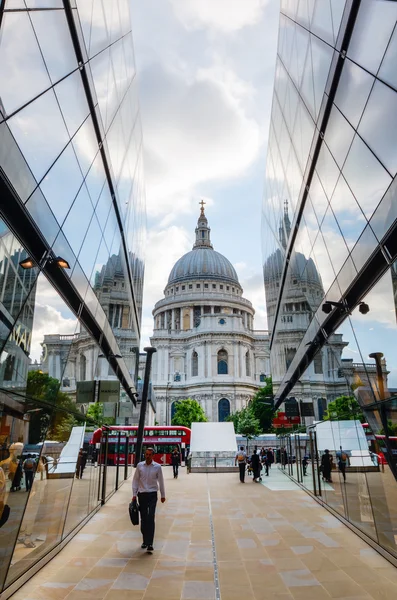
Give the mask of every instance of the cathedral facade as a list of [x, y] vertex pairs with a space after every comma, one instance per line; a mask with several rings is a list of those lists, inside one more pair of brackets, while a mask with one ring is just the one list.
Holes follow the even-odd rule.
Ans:
[[243, 297], [243, 291], [234, 268], [227, 258], [213, 249], [203, 203], [196, 228], [193, 249], [178, 260], [172, 269], [162, 299], [157, 302], [153, 310], [154, 330], [150, 343], [158, 350], [153, 358], [152, 379], [156, 397], [156, 421], [162, 425], [171, 424], [177, 401], [188, 398], [196, 399], [201, 405], [210, 421], [224, 421], [229, 414], [245, 407], [270, 373], [268, 332], [254, 330], [254, 310], [250, 301]]

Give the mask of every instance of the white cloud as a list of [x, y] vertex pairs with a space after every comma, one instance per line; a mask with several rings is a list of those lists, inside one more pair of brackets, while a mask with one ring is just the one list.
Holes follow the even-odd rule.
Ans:
[[175, 14], [187, 29], [195, 29], [210, 28], [225, 33], [231, 33], [244, 27], [254, 25], [259, 22], [262, 16], [267, 0], [171, 0]]
[[[184, 254], [192, 249], [192, 242], [191, 237], [184, 228], [173, 225], [166, 228], [153, 228], [149, 230], [146, 251], [145, 279], [144, 305], [150, 312], [153, 308], [155, 303], [163, 297], [163, 290], [166, 286], [168, 277], [171, 270], [176, 261]], [[150, 316], [143, 319], [142, 329], [146, 328], [146, 335], [152, 333], [153, 329], [153, 322]]]
[[144, 129], [145, 167], [147, 186], [148, 213], [154, 216], [166, 214], [177, 205], [180, 211], [191, 211], [191, 196], [199, 185], [208, 182], [241, 177], [256, 159], [260, 144], [260, 134], [257, 122], [248, 116], [240, 100], [243, 89], [246, 94], [250, 87], [230, 72], [223, 81], [216, 81], [216, 71], [201, 70], [189, 81], [161, 65], [151, 67], [142, 77], [143, 83], [141, 90]]
[[76, 332], [77, 326], [77, 319], [73, 317], [64, 317], [60, 311], [47, 304], [45, 305], [36, 302], [34, 313], [34, 320], [31, 350], [31, 357], [33, 361], [35, 360], [39, 361], [42, 351], [41, 343], [43, 343], [44, 335], [51, 334], [72, 334]]
[[265, 294], [263, 276], [254, 269], [244, 262], [240, 262], [233, 264], [238, 274], [240, 283], [244, 289], [243, 296], [251, 302], [255, 309], [254, 328], [258, 330], [267, 330], [268, 328], [267, 316], [265, 300]]

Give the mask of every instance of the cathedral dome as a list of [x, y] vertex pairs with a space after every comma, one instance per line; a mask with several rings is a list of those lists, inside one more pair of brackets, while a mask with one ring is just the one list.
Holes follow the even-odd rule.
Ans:
[[237, 273], [228, 259], [221, 254], [209, 247], [197, 247], [180, 258], [175, 264], [171, 271], [168, 281], [168, 285], [183, 281], [197, 279], [213, 279], [227, 281], [239, 285]]
[[196, 236], [196, 240], [192, 250], [180, 258], [175, 264], [170, 273], [167, 285], [189, 280], [200, 279], [209, 279], [225, 281], [234, 284], [239, 285], [238, 277], [234, 268], [228, 259], [213, 249], [210, 238], [210, 230], [207, 219], [204, 212], [204, 202], [202, 202], [201, 211], [195, 232]]

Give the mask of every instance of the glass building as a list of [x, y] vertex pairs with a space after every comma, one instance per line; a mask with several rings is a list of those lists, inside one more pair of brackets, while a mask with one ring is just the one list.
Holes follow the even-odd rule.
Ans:
[[[138, 371], [146, 222], [142, 156], [142, 138], [128, 0], [1, 0], [0, 5], [0, 592], [8, 596], [90, 517], [129, 474], [129, 465], [102, 468], [97, 456], [77, 457], [86, 437], [86, 426], [96, 426], [76, 405], [92, 402], [107, 386], [98, 387], [95, 381], [108, 381], [108, 393], [134, 405]], [[26, 462], [30, 453], [36, 463]], [[96, 456], [103, 449], [94, 447]]]
[[[281, 0], [280, 27], [267, 161], [262, 227], [264, 278], [271, 342], [271, 360], [277, 410], [300, 410], [303, 422], [326, 421], [308, 428], [310, 435], [285, 439], [291, 457], [290, 474], [325, 503], [336, 514], [347, 520], [389, 557], [397, 558], [397, 516], [396, 512], [397, 442], [396, 264], [397, 254], [397, 74], [397, 2], [378, 0]], [[320, 477], [320, 463], [326, 448], [333, 457], [332, 484]], [[341, 452], [349, 457], [344, 480], [344, 464], [339, 469]]]

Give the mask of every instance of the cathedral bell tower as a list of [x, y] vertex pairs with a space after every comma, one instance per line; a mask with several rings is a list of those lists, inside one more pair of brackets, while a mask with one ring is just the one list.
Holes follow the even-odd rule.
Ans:
[[210, 238], [210, 229], [208, 226], [208, 222], [204, 212], [204, 206], [205, 202], [203, 200], [200, 202], [201, 206], [201, 210], [196, 229], [195, 230], [196, 238], [194, 246], [193, 244], [193, 249], [196, 249], [202, 247], [213, 249]]

